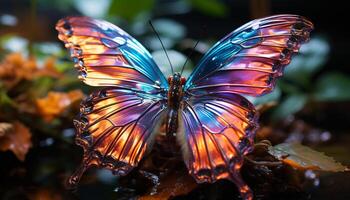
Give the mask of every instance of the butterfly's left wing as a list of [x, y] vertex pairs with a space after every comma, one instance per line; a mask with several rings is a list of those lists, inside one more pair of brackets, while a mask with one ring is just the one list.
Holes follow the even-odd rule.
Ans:
[[136, 91], [156, 92], [160, 89], [167, 89], [168, 85], [167, 81], [147, 50], [134, 38], [120, 28], [106, 21], [85, 17], [67, 17], [59, 21], [56, 26], [59, 33], [59, 39], [63, 41], [66, 47], [70, 50], [70, 54], [80, 75], [79, 77], [85, 83], [91, 86], [115, 86], [122, 88], [130, 89]]
[[198, 182], [214, 182], [220, 179], [229, 179], [236, 183], [244, 199], [252, 199], [252, 193], [240, 177], [239, 170], [243, 162], [243, 156], [252, 150], [258, 117], [253, 105], [240, 94], [256, 96], [270, 92], [274, 87], [276, 78], [282, 75], [283, 68], [290, 62], [292, 53], [299, 51], [301, 43], [309, 39], [309, 33], [313, 27], [311, 22], [302, 17], [293, 15], [278, 15], [252, 21], [229, 34], [209, 50], [192, 73], [185, 85], [185, 92], [182, 110], [182, 124], [184, 133], [180, 132], [179, 136], [184, 152], [184, 158], [190, 172]]
[[81, 113], [74, 121], [77, 129], [76, 142], [84, 148], [84, 157], [82, 167], [70, 178], [69, 183], [73, 186], [77, 183], [84, 170], [90, 166], [97, 166], [107, 168], [120, 175], [125, 175], [138, 164], [144, 155], [149, 151], [159, 123], [166, 108], [166, 92], [168, 84], [165, 78], [147, 50], [134, 38], [118, 27], [108, 22], [87, 17], [67, 17], [59, 21], [56, 26], [59, 33], [59, 39], [63, 41], [70, 52], [76, 67], [80, 73], [80, 78], [87, 84], [93, 86], [108, 86], [93, 93], [81, 103]]

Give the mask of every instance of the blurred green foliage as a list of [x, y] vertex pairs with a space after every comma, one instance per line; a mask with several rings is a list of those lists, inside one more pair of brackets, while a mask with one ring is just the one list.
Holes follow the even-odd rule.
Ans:
[[109, 16], [117, 15], [121, 17], [130, 21], [134, 19], [136, 16], [141, 14], [142, 13], [150, 12], [154, 6], [155, 2], [155, 0], [141, 0], [143, 1], [135, 0], [119, 0], [115, 1], [112, 1], [109, 11]]
[[[162, 17], [168, 13], [176, 13], [179, 6], [187, 9], [182, 9], [182, 13], [194, 10], [213, 17], [226, 17], [230, 11], [223, 1], [217, 0], [192, 0], [166, 1], [145, 0], [141, 1], [135, 0], [94, 0], [84, 1], [80, 0], [66, 1], [68, 0], [50, 2], [41, 0], [31, 1], [33, 8], [49, 8], [67, 12], [78, 12], [82, 15], [105, 18], [117, 24], [141, 41], [151, 52], [155, 60], [166, 75], [170, 75], [170, 67], [159, 41], [148, 25], [148, 20], [153, 19], [152, 21], [166, 48], [170, 50], [169, 55], [176, 70], [180, 70], [187, 57], [183, 52], [191, 48], [195, 40], [187, 36], [187, 28], [179, 22], [168, 18]], [[340, 101], [350, 101], [350, 95], [348, 89], [350, 85], [350, 77], [337, 71], [323, 70], [326, 65], [330, 51], [330, 46], [326, 35], [317, 35], [312, 37], [311, 41], [303, 45], [298, 55], [294, 57], [290, 65], [286, 68], [284, 77], [278, 81], [276, 88], [272, 93], [256, 98], [248, 97], [256, 106], [273, 101], [279, 102], [277, 107], [273, 109], [271, 116], [275, 121], [296, 113], [304, 108], [309, 102]], [[70, 61], [61, 45], [55, 41], [33, 43], [24, 38], [14, 34], [9, 34], [0, 36], [0, 43], [2, 51], [1, 57], [9, 52], [19, 51], [26, 55], [33, 54], [41, 63], [48, 56], [54, 56], [58, 58], [57, 70], [62, 71], [69, 71], [69, 74], [76, 74], [71, 68]], [[69, 77], [54, 84], [60, 84], [59, 88], [65, 91], [65, 86], [72, 88], [80, 86], [74, 86], [77, 82], [72, 80], [74, 76]], [[185, 69], [185, 76], [189, 75], [195, 65], [195, 61], [190, 59]], [[5, 93], [1, 93], [2, 102], [10, 102]], [[201, 43], [207, 47], [212, 45], [206, 42], [206, 38], [201, 38]]]
[[189, 1], [194, 8], [202, 12], [212, 16], [219, 17], [223, 17], [227, 16], [229, 10], [228, 9], [226, 5], [224, 4], [219, 0], [189, 0]]
[[261, 97], [254, 98], [248, 97], [255, 105], [259, 105], [273, 101], [279, 102], [275, 108], [273, 108], [271, 116], [273, 121], [278, 121], [296, 113], [302, 110], [305, 105], [309, 105], [313, 103], [328, 101], [329, 102], [346, 101], [350, 101], [350, 95], [349, 91], [350, 83], [350, 77], [339, 72], [326, 71], [320, 76], [316, 75], [326, 66], [330, 51], [330, 46], [326, 37], [316, 35], [307, 43], [302, 46], [299, 53], [295, 55], [290, 64], [286, 68], [284, 72], [284, 77], [278, 80], [275, 90], [271, 93]]

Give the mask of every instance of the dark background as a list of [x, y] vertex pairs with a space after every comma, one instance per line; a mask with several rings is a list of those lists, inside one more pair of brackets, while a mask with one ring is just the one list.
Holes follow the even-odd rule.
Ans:
[[[111, 4], [99, 17], [116, 24], [134, 36], [153, 53], [161, 51], [158, 41], [148, 25], [148, 20], [152, 20], [157, 25], [157, 19], [168, 19], [163, 28], [173, 29], [177, 34], [182, 29], [176, 28], [172, 23], [181, 26], [185, 33], [178, 36], [170, 33], [158, 26], [160, 34], [168, 49], [172, 49], [184, 57], [189, 54], [194, 43], [199, 39], [201, 45], [190, 58], [189, 71], [210, 46], [224, 36], [250, 20], [275, 14], [298, 14], [309, 18], [316, 26], [311, 35], [311, 41], [316, 40], [329, 47], [328, 51], [315, 59], [324, 59], [316, 69], [305, 75], [304, 69], [311, 69], [306, 60], [311, 54], [316, 55], [322, 50], [315, 47], [308, 52], [302, 51], [299, 57], [302, 61], [295, 72], [286, 72], [285, 78], [281, 79], [277, 87], [278, 95], [271, 95], [266, 98], [250, 99], [257, 105], [263, 105], [271, 101], [278, 102], [276, 106], [261, 116], [261, 127], [267, 127], [283, 135], [276, 138], [273, 132], [268, 138], [276, 144], [290, 140], [296, 133], [304, 136], [297, 141], [323, 151], [349, 166], [350, 118], [350, 53], [348, 49], [350, 45], [349, 30], [349, 7], [345, 1], [287, 0], [139, 0], [106, 0]], [[69, 115], [59, 116], [52, 122], [47, 122], [37, 116], [22, 114], [12, 109], [0, 109], [0, 121], [10, 122], [16, 120], [21, 121], [31, 130], [33, 145], [23, 162], [18, 160], [10, 151], [0, 152], [0, 199], [119, 199], [120, 195], [115, 193], [116, 179], [106, 171], [90, 170], [77, 193], [69, 193], [64, 188], [64, 181], [79, 164], [83, 150], [74, 144], [72, 119], [79, 109], [73, 109]], [[64, 72], [65, 76], [76, 78], [66, 51], [58, 40], [54, 24], [61, 18], [71, 15], [87, 15], [83, 8], [84, 1], [54, 0], [50, 1], [40, 0], [0, 0], [0, 18], [6, 14], [15, 17], [17, 22], [11, 25], [0, 23], [0, 59], [14, 51], [3, 45], [13, 36], [24, 38], [29, 43], [20, 53], [34, 57], [41, 61], [54, 56], [57, 60], [56, 68]], [[322, 176], [320, 185], [310, 189], [304, 195], [284, 194], [274, 199], [350, 199], [349, 186], [349, 173], [327, 173]], [[76, 81], [66, 87], [58, 86], [53, 82], [40, 96], [44, 97], [51, 90], [66, 92], [72, 89], [80, 89], [87, 95], [92, 89]], [[194, 192], [189, 198], [194, 197], [198, 199], [226, 199], [221, 195], [214, 195], [224, 191], [208, 186], [204, 186], [205, 192]], [[53, 54], [36, 48], [46, 42], [58, 46], [59, 50]], [[331, 133], [331, 140], [314, 142], [309, 135], [315, 133], [318, 138], [325, 132]], [[16, 88], [9, 90], [0, 90], [9, 96], [19, 93]], [[218, 184], [213, 187], [228, 189], [227, 185]], [[132, 197], [122, 195], [125, 200]], [[0, 108], [8, 106], [0, 103]], [[98, 8], [100, 4], [96, 3], [94, 7]], [[262, 195], [261, 199], [269, 199]]]

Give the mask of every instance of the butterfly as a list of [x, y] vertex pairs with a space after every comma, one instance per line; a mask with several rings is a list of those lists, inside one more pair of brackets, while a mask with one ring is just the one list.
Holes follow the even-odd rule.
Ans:
[[166, 133], [168, 137], [176, 137], [182, 149], [183, 158], [189, 172], [199, 184], [205, 182], [211, 183], [221, 179], [228, 179], [235, 183], [243, 199], [252, 199], [252, 192], [239, 173], [245, 155], [252, 151], [255, 133], [258, 126], [258, 114], [253, 105], [243, 96], [258, 96], [271, 92], [274, 88], [278, 77], [282, 76], [284, 67], [290, 63], [292, 55], [298, 51], [302, 43], [308, 41], [313, 25], [309, 20], [301, 16], [284, 14], [254, 20], [238, 28], [219, 41], [205, 54], [187, 80], [177, 72], [168, 78], [164, 76], [148, 51], [135, 39], [120, 28], [108, 22], [87, 17], [68, 17], [60, 20], [56, 26], [59, 36], [69, 50], [81, 80], [88, 85], [102, 88], [88, 96], [81, 104], [80, 114], [74, 121], [77, 130], [76, 143], [84, 148], [83, 163], [70, 180], [72, 184], [78, 182], [84, 170], [91, 166], [98, 166], [112, 170], [116, 175], [127, 175], [150, 150], [162, 122], [166, 123]]

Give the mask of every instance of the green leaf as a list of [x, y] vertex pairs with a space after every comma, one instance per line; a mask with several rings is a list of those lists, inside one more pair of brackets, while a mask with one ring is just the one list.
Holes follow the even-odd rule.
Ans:
[[305, 86], [309, 85], [311, 80], [311, 76], [319, 70], [325, 63], [328, 59], [328, 55], [330, 50], [330, 47], [328, 42], [324, 37], [320, 36], [316, 36], [311, 39], [308, 43], [302, 45], [298, 54], [293, 58], [291, 62], [285, 70], [285, 77], [291, 80], [293, 80]]
[[316, 89], [313, 96], [316, 100], [321, 101], [343, 101], [350, 100], [350, 77], [338, 72], [332, 72], [324, 75], [319, 78], [316, 83]]
[[105, 18], [108, 13], [111, 4], [111, 0], [87, 0], [89, 1], [83, 0], [73, 0], [74, 4], [74, 7], [83, 15], [95, 18]]
[[206, 14], [211, 15], [217, 17], [224, 17], [228, 14], [228, 10], [229, 11], [227, 6], [218, 0], [189, 0], [193, 7], [198, 10]]
[[[163, 50], [157, 50], [152, 53], [152, 56], [155, 61], [160, 68], [164, 75], [167, 77], [171, 75], [173, 75], [172, 74], [169, 62]], [[184, 64], [187, 58], [185, 55], [177, 51], [173, 50], [168, 50], [167, 52], [175, 72], [179, 72]], [[191, 63], [187, 61], [186, 68], [189, 68]]]
[[324, 153], [316, 151], [306, 146], [296, 143], [283, 143], [275, 146], [269, 147], [268, 152], [279, 160], [285, 163], [290, 165], [295, 168], [304, 170], [308, 169], [335, 172], [339, 172], [344, 171], [348, 168], [337, 162], [331, 157], [325, 155]]
[[1, 89], [0, 90], [0, 106], [4, 106], [9, 105], [15, 106], [15, 102], [7, 95], [6, 91], [5, 91]]
[[186, 28], [181, 24], [173, 20], [169, 19], [156, 19], [158, 20], [153, 20], [152, 22], [155, 28], [160, 35], [163, 36], [178, 40], [184, 38], [186, 33]]
[[141, 13], [145, 12], [149, 12], [154, 6], [156, 0], [114, 0], [111, 6], [110, 7], [109, 14], [113, 16], [119, 16], [130, 21], [132, 21], [135, 17]]
[[307, 96], [306, 96], [303, 94], [295, 93], [297, 94], [292, 94], [284, 99], [282, 103], [273, 111], [272, 115], [272, 119], [275, 120], [282, 119], [301, 110], [304, 106], [307, 100]]

